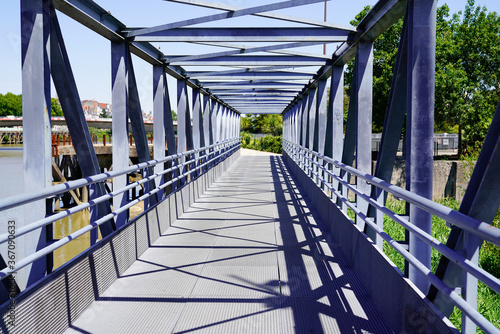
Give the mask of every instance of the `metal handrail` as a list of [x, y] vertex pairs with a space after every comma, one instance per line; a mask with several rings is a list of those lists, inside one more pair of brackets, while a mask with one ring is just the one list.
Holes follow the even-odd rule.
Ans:
[[[470, 318], [474, 323], [487, 332], [499, 333], [500, 331], [451, 288], [447, 285], [399, 243], [391, 237], [369, 217], [352, 203], [319, 174], [312, 165], [322, 170], [344, 186], [351, 190], [368, 203], [413, 233], [422, 240], [498, 293], [500, 293], [500, 280], [453, 250], [436, 240], [430, 235], [402, 217], [396, 214], [372, 197], [362, 192], [345, 180], [338, 176], [315, 160], [309, 157], [308, 154], [319, 158], [395, 196], [411, 203], [434, 215], [449, 221], [460, 227], [464, 226], [467, 231], [482, 238], [486, 234], [487, 240], [497, 245], [500, 243], [499, 239], [500, 229], [493, 227], [489, 224], [477, 220], [420, 196], [412, 193], [351, 167], [316, 152], [284, 139], [284, 149], [290, 156], [298, 165], [303, 164], [303, 170], [307, 170], [329, 189], [359, 217], [367, 224], [385, 241], [401, 255], [422, 274], [433, 285], [439, 290]], [[483, 223], [488, 225], [488, 230], [475, 231], [474, 226], [484, 227]], [[309, 161], [312, 166], [306, 166], [305, 161]], [[303, 155], [298, 151], [308, 152]]]
[[[18, 237], [54, 222], [58, 220], [107, 200], [119, 194], [136, 187], [141, 184], [148, 182], [174, 170], [191, 164], [196, 161], [212, 156], [213, 157], [189, 170], [150, 190], [141, 196], [116, 209], [95, 221], [24, 258], [16, 262], [16, 266], [4, 268], [0, 273], [0, 280], [23, 268], [46, 255], [63, 246], [78, 237], [88, 232], [111, 219], [117, 215], [127, 210], [134, 205], [146, 199], [172, 184], [208, 166], [222, 157], [233, 154], [239, 147], [239, 137], [212, 145], [159, 159], [135, 165], [120, 171], [99, 174], [92, 177], [73, 181], [51, 187], [46, 191], [8, 198], [8, 207], [3, 207], [0, 211], [25, 204], [28, 197], [38, 201], [43, 193], [46, 197], [50, 197], [60, 193], [60, 185], [66, 186], [65, 191], [103, 181], [118, 176], [145, 169], [161, 163], [202, 151], [206, 152], [201, 156], [196, 157], [158, 173], [153, 174], [141, 180], [130, 184], [122, 188], [96, 198], [90, 201], [56, 214], [34, 222], [17, 230], [15, 235]], [[0, 238], [0, 244], [5, 243], [9, 240], [8, 234], [2, 234]]]
[[43, 199], [73, 190], [79, 188], [107, 180], [115, 177], [134, 172], [140, 169], [150, 167], [189, 155], [213, 148], [219, 145], [230, 143], [234, 141], [239, 141], [239, 136], [238, 138], [226, 140], [218, 143], [201, 148], [188, 151], [167, 156], [161, 159], [156, 159], [134, 165], [119, 171], [113, 171], [86, 177], [78, 180], [74, 180], [56, 185], [36, 192], [18, 195], [3, 199], [0, 199], [0, 211], [12, 208], [24, 204]]

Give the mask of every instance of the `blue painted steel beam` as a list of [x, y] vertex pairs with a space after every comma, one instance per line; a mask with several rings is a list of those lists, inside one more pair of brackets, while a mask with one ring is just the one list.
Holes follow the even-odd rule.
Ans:
[[[185, 152], [193, 149], [194, 146], [193, 139], [191, 123], [191, 116], [189, 108], [188, 95], [187, 88], [187, 84], [186, 80], [177, 80], [177, 99], [178, 103], [177, 108], [177, 136], [178, 152]], [[181, 187], [187, 182], [186, 178], [182, 178], [180, 182]], [[182, 157], [180, 163], [184, 163], [187, 157]]]
[[[192, 116], [193, 130], [193, 148], [198, 149], [204, 147], [205, 145], [203, 117], [203, 96], [200, 92], [200, 89], [192, 89], [192, 104], [193, 104], [192, 108], [193, 112]], [[196, 157], [199, 159], [200, 153], [195, 153]], [[199, 175], [201, 171], [196, 171], [195, 176]]]
[[290, 101], [290, 97], [272, 97], [274, 96], [266, 97], [254, 97], [252, 96], [245, 98], [245, 96], [236, 95], [233, 97], [224, 98], [224, 102], [225, 101], [229, 103], [242, 102], [263, 101]]
[[[354, 66], [352, 77], [352, 81], [349, 101], [348, 112], [345, 129], [345, 133], [342, 151], [342, 158], [341, 162], [349, 166], [353, 166], [356, 146], [356, 108], [357, 98], [358, 82], [357, 75], [358, 67]], [[346, 212], [347, 208], [346, 204], [339, 199], [337, 199], [337, 205], [341, 206], [343, 211]], [[348, 197], [348, 190], [339, 184], [343, 197]], [[343, 170], [341, 172], [341, 176], [346, 182], [349, 178], [348, 173]]]
[[[263, 52], [275, 54], [291, 55], [309, 57], [324, 59], [331, 59], [331, 57], [326, 55], [320, 54], [314, 54], [302, 52], [286, 49], [278, 49], [274, 50], [268, 50]], [[227, 48], [231, 48], [239, 50], [246, 50], [251, 48], [251, 47], [243, 44], [239, 44], [219, 42], [193, 42], [193, 44], [205, 45], [223, 47]], [[329, 44], [325, 43], [319, 42], [316, 44]], [[313, 43], [311, 42], [298, 42], [301, 43]], [[285, 45], [283, 42], [281, 45]], [[290, 45], [293, 43], [287, 43]], [[245, 52], [240, 52], [243, 53]]]
[[[331, 62], [323, 67], [318, 71], [319, 75], [310, 83], [306, 87], [306, 89], [311, 86], [317, 84], [317, 80], [328, 78], [331, 75], [333, 66], [341, 66], [345, 64], [354, 57], [359, 41], [373, 41], [383, 32], [389, 27], [393, 25], [399, 18], [403, 16], [406, 6], [406, 0], [379, 0], [357, 27], [357, 32], [349, 42], [342, 43], [340, 47], [334, 53]], [[296, 101], [292, 101], [290, 105], [284, 110], [285, 113]]]
[[346, 42], [349, 38], [349, 32], [335, 29], [323, 28], [308, 28], [296, 27], [292, 28], [284, 27], [243, 28], [239, 27], [225, 28], [218, 28], [206, 27], [204, 28], [179, 28], [158, 32], [146, 34], [129, 38], [130, 41], [141, 42], [306, 42], [310, 41], [327, 42]]
[[243, 55], [241, 56], [228, 56], [206, 59], [182, 61], [182, 60], [171, 59], [168, 63], [169, 65], [180, 66], [234, 66], [232, 67], [243, 66], [247, 67], [256, 66], [292, 65], [313, 66], [323, 66], [327, 61], [324, 59], [300, 56], [280, 55]]
[[[309, 25], [323, 27], [332, 28], [355, 32], [356, 31], [353, 27], [335, 24], [333, 23], [303, 18], [299, 18], [281, 14], [275, 13], [263, 12], [265, 13], [258, 13], [250, 14], [256, 16], [268, 18], [290, 22], [300, 23]], [[207, 8], [230, 11], [236, 11], [242, 8], [238, 7], [225, 4], [209, 2], [204, 0], [167, 0], [167, 1], [180, 3], [199, 6]]]
[[230, 86], [226, 87], [222, 86], [223, 87], [218, 87], [210, 90], [210, 92], [216, 93], [220, 95], [233, 95], [234, 93], [241, 94], [257, 94], [266, 93], [269, 95], [273, 94], [282, 95], [296, 95], [300, 90], [292, 87], [282, 86], [284, 87], [276, 86], [267, 87], [263, 86], [236, 86], [231, 88]]
[[311, 4], [319, 2], [328, 1], [330, 0], [291, 0], [269, 4], [248, 8], [231, 11], [227, 13], [222, 13], [175, 22], [148, 28], [138, 29], [126, 34], [125, 37], [131, 37], [143, 35], [182, 27], [204, 23], [213, 22], [230, 18], [256, 14], [258, 13], [265, 12]]
[[219, 81], [213, 82], [209, 81], [203, 82], [204, 87], [208, 87], [209, 88], [219, 86], [225, 86], [229, 85], [234, 87], [239, 86], [245, 86], [250, 84], [255, 87], [263, 86], [266, 88], [271, 88], [276, 86], [283, 87], [288, 87], [291, 89], [295, 88], [302, 89], [304, 85], [299, 83], [293, 82], [287, 82], [272, 80], [264, 79], [266, 80], [262, 80], [249, 80], [229, 82], [223, 82]]
[[212, 145], [213, 143], [213, 138], [212, 117], [211, 118], [212, 114], [213, 105], [212, 101], [214, 101], [208, 95], [204, 95], [203, 98], [204, 107], [203, 110], [203, 121], [205, 130], [204, 133], [205, 138], [204, 139], [206, 145]]
[[292, 97], [296, 96], [299, 92], [287, 92], [275, 91], [277, 92], [272, 91], [268, 93], [267, 92], [253, 91], [242, 91], [234, 90], [236, 91], [218, 92], [212, 92], [220, 98], [223, 99], [230, 97], [243, 97], [241, 98], [250, 97], [256, 97], [254, 98], [263, 97]]
[[[128, 50], [127, 55], [129, 67], [128, 70], [128, 87], [129, 109], [129, 117], [136, 149], [136, 151], [139, 163], [152, 160], [151, 159], [147, 137], [145, 129], [143, 117], [135, 75], [133, 64], [130, 52]], [[144, 209], [146, 209], [158, 202], [157, 194], [155, 194], [144, 201]], [[147, 192], [155, 188], [155, 181], [153, 180], [144, 184], [144, 191]], [[146, 169], [143, 174], [144, 176], [153, 174], [153, 168], [151, 167]]]
[[[51, 122], [50, 117], [51, 108], [50, 79], [50, 65], [46, 47], [49, 41], [50, 27], [49, 0], [30, 1], [26, 0], [21, 0], [21, 53], [22, 71], [23, 137], [23, 154], [24, 188], [34, 191], [40, 191], [51, 186], [52, 182]], [[22, 290], [45, 276], [47, 269], [47, 263], [44, 257], [30, 267], [18, 273], [16, 278]], [[20, 249], [18, 253], [28, 256], [47, 245], [46, 232], [44, 228], [40, 232], [16, 239], [16, 243]], [[15, 218], [16, 229], [35, 221], [44, 218], [47, 212], [45, 199], [31, 203], [24, 211], [24, 217]], [[7, 220], [2, 222], [7, 227]]]
[[[279, 50], [302, 47], [323, 44], [322, 42], [317, 42], [316, 41], [312, 42], [284, 43], [273, 45], [264, 46], [256, 47], [250, 47], [240, 48], [236, 50], [217, 52], [206, 54], [183, 56], [166, 56], [164, 60], [167, 62], [174, 60], [179, 61], [184, 61], [204, 59], [218, 57], [236, 55], [253, 53]], [[317, 58], [325, 58], [325, 56]], [[311, 55], [311, 57], [316, 58], [316, 57]]]
[[[166, 109], [166, 90], [167, 80], [163, 65], [153, 65], [153, 119], [156, 121], [153, 123], [154, 139], [153, 138], [154, 143], [153, 151], [155, 160], [159, 160], [165, 157], [165, 153], [166, 133], [164, 124], [167, 114], [171, 114], [171, 109]], [[166, 169], [162, 164], [159, 164], [154, 167], [155, 173], [159, 173]], [[166, 182], [165, 176], [162, 176], [155, 186], [160, 186]], [[164, 197], [164, 188], [157, 193], [157, 195], [160, 202]]]
[[[372, 174], [372, 153], [371, 149], [372, 139], [372, 127], [373, 73], [373, 43], [360, 43], [357, 49], [355, 67], [356, 65], [356, 103], [355, 107], [356, 123], [356, 169], [368, 174]], [[369, 196], [371, 192], [370, 185], [358, 178], [356, 188]], [[367, 202], [356, 197], [357, 208], [363, 212], [368, 212], [368, 207]], [[365, 222], [357, 216], [356, 221], [357, 225], [363, 230], [365, 229]]]
[[[280, 72], [251, 72], [249, 73], [236, 73], [216, 75], [211, 75], [209, 80], [251, 80], [255, 79], [280, 80], [307, 80], [312, 79], [313, 75], [309, 73]], [[191, 79], [192, 78], [199, 79], [203, 77], [196, 74], [197, 73], [193, 73], [189, 75]]]
[[[101, 171], [87, 124], [76, 84], [55, 10], [51, 5], [51, 45], [50, 49], [51, 65], [51, 72], [54, 83], [64, 115], [66, 124], [70, 133], [77, 158], [83, 177], [87, 177], [101, 173]], [[110, 213], [111, 209], [109, 201], [92, 207], [90, 210], [91, 216], [90, 221], [93, 222]], [[91, 200], [107, 193], [103, 183], [99, 183], [89, 187], [89, 199]], [[112, 220], [107, 223], [100, 225], [99, 230], [104, 237], [110, 234], [116, 229]], [[92, 245], [97, 242], [98, 236], [96, 229], [91, 234], [90, 244]]]
[[204, 77], [210, 78], [212, 76], [217, 76], [229, 74], [245, 73], [262, 72], [266, 72], [270, 71], [287, 69], [294, 68], [301, 68], [307, 66], [293, 65], [276, 65], [278, 66], [257, 67], [253, 67], [221, 71], [189, 71], [184, 74], [190, 77], [196, 76], [198, 78], [206, 78]]
[[[384, 122], [383, 131], [374, 172], [374, 176], [382, 179], [390, 183], [396, 158], [401, 135], [407, 109], [407, 73], [408, 43], [407, 32], [408, 28], [407, 19], [407, 15], [405, 15], [398, 51], [391, 87], [387, 109]], [[380, 216], [380, 212], [373, 207], [369, 208], [368, 216], [377, 218], [376, 221], [377, 225], [383, 228], [383, 217]], [[384, 202], [387, 195], [382, 193], [378, 188], [372, 190], [372, 197]], [[368, 235], [372, 238], [380, 249], [382, 249], [382, 240], [378, 234], [369, 231]]]
[[[113, 109], [112, 120], [113, 143], [112, 152], [113, 169], [117, 171], [123, 170], [129, 166], [128, 110], [128, 91], [127, 87], [128, 57], [128, 48], [125, 42], [112, 42], [111, 44], [112, 100]], [[124, 175], [113, 178], [113, 189], [119, 189], [125, 187], [128, 183], [128, 179], [127, 175]], [[129, 202], [127, 194], [119, 194], [113, 198], [113, 207], [120, 207], [125, 205]], [[128, 220], [128, 211], [127, 211], [116, 216], [115, 223], [117, 228], [123, 226]]]
[[[317, 129], [317, 88], [312, 88], [309, 92], [308, 96], [309, 98], [308, 106], [309, 108], [309, 126], [308, 130], [309, 134], [308, 143], [308, 148], [314, 151], [314, 146], [316, 137]], [[317, 141], [316, 144], [317, 147]]]
[[[113, 42], [124, 42], [125, 38], [119, 32], [124, 30], [127, 27], [107, 11], [91, 0], [52, 0], [56, 9], [95, 32], [108, 39]], [[152, 65], [164, 65], [162, 60], [165, 56], [161, 51], [149, 43], [141, 42], [130, 43], [129, 47], [131, 52]], [[188, 86], [193, 87], [199, 87], [197, 83], [185, 77], [185, 70], [178, 66], [165, 66], [165, 71], [170, 75], [177, 79], [187, 79]]]
[[[408, 0], [408, 43], [409, 47], [408, 56], [408, 96], [407, 110], [408, 116], [407, 125], [409, 141], [407, 159], [407, 178], [411, 191], [426, 198], [432, 199], [433, 151], [434, 114], [435, 49], [436, 19], [436, 0], [417, 1]], [[410, 253], [416, 257], [421, 263], [430, 268], [431, 264], [431, 247], [414, 235], [410, 233], [409, 246]], [[410, 204], [410, 221], [427, 233], [432, 234], [432, 215]], [[415, 267], [409, 266], [409, 278], [424, 293], [428, 292], [429, 284], [425, 277], [417, 271]]]

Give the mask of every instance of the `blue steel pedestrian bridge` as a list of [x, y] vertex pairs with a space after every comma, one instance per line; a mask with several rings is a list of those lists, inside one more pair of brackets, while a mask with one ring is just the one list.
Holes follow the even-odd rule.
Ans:
[[[166, 14], [164, 26], [127, 27], [109, 10], [90, 0], [21, 0], [23, 107], [24, 193], [0, 200], [0, 275], [1, 333], [462, 333], [500, 333], [494, 321], [477, 306], [478, 283], [497, 297], [500, 292], [500, 280], [478, 265], [478, 252], [484, 242], [500, 247], [500, 230], [491, 225], [500, 204], [500, 111], [496, 111], [458, 212], [432, 201], [435, 30], [436, 0], [380, 0], [356, 28], [280, 14], [281, 9], [322, 4], [324, 0], [298, 0], [275, 2], [245, 8], [199, 0], [173, 0], [161, 2], [167, 9], [189, 6], [208, 7], [207, 15], [177, 22]], [[111, 42], [113, 168], [103, 169], [96, 156], [58, 19], [64, 14]], [[401, 17], [404, 21], [381, 142], [375, 162], [372, 158], [373, 41]], [[78, 163], [74, 179], [53, 185], [50, 116], [51, 79], [59, 97]], [[281, 114], [283, 120], [282, 155], [241, 149], [240, 124], [242, 114]], [[152, 65], [154, 151], [149, 151], [134, 64], [140, 61]], [[402, 188], [390, 183], [402, 131], [406, 120], [406, 186]], [[214, 27], [211, 23], [241, 16], [257, 16], [282, 25], [254, 27]], [[89, 242], [68, 261], [56, 268], [53, 254], [84, 240]], [[344, 71], [348, 61], [354, 60], [347, 121], [344, 125]], [[87, 189], [89, 200], [60, 209], [57, 204], [62, 195]], [[87, 211], [89, 217], [81, 229], [63, 225], [62, 237], [54, 232], [57, 223]], [[212, 47], [193, 54], [170, 54], [170, 46], [181, 42]], [[439, 241], [432, 232], [433, 216], [447, 221], [448, 240]], [[300, 48], [324, 44], [338, 45], [332, 56], [309, 53]], [[129, 162], [129, 121], [139, 163]], [[384, 229], [384, 219], [402, 227], [404, 238]], [[388, 197], [405, 203], [404, 213], [389, 208]], [[404, 258], [404, 268], [398, 268], [389, 258], [390, 251]], [[458, 330], [448, 318], [458, 310], [462, 321]], [[178, 118], [175, 130], [170, 99], [175, 99]], [[169, 95], [168, 80], [177, 85], [176, 95]], [[130, 213], [139, 206], [144, 209], [137, 217]]]

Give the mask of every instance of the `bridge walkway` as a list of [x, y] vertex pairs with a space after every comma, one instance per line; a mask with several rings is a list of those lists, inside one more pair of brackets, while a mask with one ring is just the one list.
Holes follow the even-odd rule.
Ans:
[[295, 184], [279, 155], [243, 150], [242, 155], [173, 226], [169, 229], [73, 323], [66, 333], [137, 333], [141, 332], [188, 333], [194, 332], [225, 333], [385, 333], [391, 332], [345, 258]]

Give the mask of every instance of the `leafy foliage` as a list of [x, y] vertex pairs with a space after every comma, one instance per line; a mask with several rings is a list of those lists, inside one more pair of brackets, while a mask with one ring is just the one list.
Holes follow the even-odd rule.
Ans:
[[[18, 117], [22, 117], [22, 95], [16, 95], [9, 92], [4, 95], [0, 93], [0, 116], [10, 116], [10, 115]], [[63, 112], [61, 107], [59, 103], [56, 98], [51, 98], [51, 116], [63, 116]]]
[[[437, 8], [436, 45], [435, 125], [436, 132], [458, 132], [463, 139], [461, 146], [466, 153], [472, 151], [476, 145], [484, 140], [500, 97], [500, 36], [500, 16], [495, 12], [488, 12], [486, 7], [476, 6], [474, 0], [468, 0], [464, 12], [459, 12], [450, 16], [449, 7], [445, 4]], [[402, 18], [374, 41], [373, 88], [373, 132], [381, 132], [383, 125], [397, 53], [403, 21]], [[350, 93], [354, 60], [347, 65], [346, 82], [346, 94]], [[371, 7], [367, 5], [350, 23], [355, 26], [365, 17]]]
[[282, 136], [275, 136], [269, 135], [265, 136], [260, 139], [254, 137], [250, 134], [246, 132], [241, 132], [241, 147], [245, 148], [276, 153], [282, 154]]
[[278, 136], [282, 134], [282, 116], [275, 114], [261, 114], [259, 115], [248, 115], [241, 117], [241, 130], [246, 132], [253, 133], [259, 133], [270, 134], [274, 136]]
[[8, 93], [4, 95], [0, 94], [0, 116], [7, 116], [12, 115], [18, 117], [22, 116], [22, 95], [16, 95], [12, 93]]

